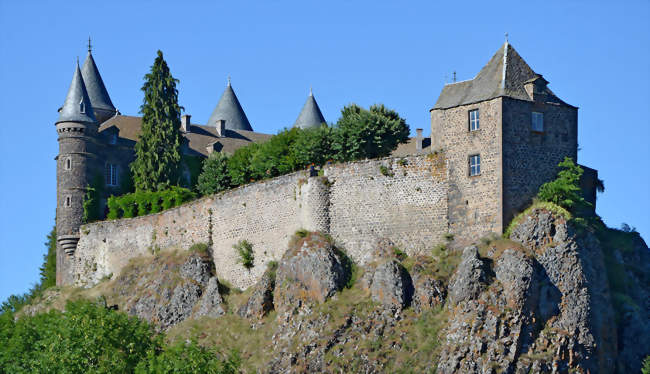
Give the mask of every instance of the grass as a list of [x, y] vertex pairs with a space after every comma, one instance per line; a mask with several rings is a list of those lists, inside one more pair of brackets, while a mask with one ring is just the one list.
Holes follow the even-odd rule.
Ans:
[[568, 220], [570, 220], [572, 217], [571, 213], [565, 209], [551, 202], [535, 202], [528, 208], [521, 213], [516, 216], [510, 223], [505, 231], [503, 235], [504, 238], [510, 238], [511, 235], [514, 228], [518, 226], [526, 216], [527, 216], [533, 211], [537, 209], [543, 209], [561, 216]]

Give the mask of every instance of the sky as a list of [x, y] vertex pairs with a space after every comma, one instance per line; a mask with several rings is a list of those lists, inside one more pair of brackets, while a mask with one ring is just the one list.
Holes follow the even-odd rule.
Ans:
[[0, 130], [0, 302], [12, 294], [24, 293], [37, 281], [46, 237], [54, 223], [56, 199], [55, 161], [58, 147], [54, 123], [71, 81], [78, 56], [82, 63], [87, 53], [87, 38], [92, 37], [93, 54], [114, 105], [125, 115], [137, 115], [142, 101], [141, 83], [160, 49], [174, 76], [178, 79], [179, 101], [194, 123], [205, 124], [225, 87], [228, 76], [255, 131], [273, 133], [293, 124], [311, 88], [328, 123], [336, 122], [344, 105], [354, 103], [365, 106], [380, 102], [402, 114], [413, 132], [422, 127], [426, 136], [430, 133], [429, 109], [433, 106], [445, 82], [451, 81], [454, 70], [458, 80], [472, 79], [503, 43], [506, 31], [511, 44], [536, 72], [544, 75], [553, 91], [566, 102], [579, 107], [579, 163], [597, 169], [606, 189], [598, 198], [597, 211], [611, 228], [625, 223], [637, 229], [646, 240], [650, 238], [650, 114], [650, 1], [480, 1], [472, 2], [450, 1], [204, 1], [0, 1], [0, 112], [4, 117]]

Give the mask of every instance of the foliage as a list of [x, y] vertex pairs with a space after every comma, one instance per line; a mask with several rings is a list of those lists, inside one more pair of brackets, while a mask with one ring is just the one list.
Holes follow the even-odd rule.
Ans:
[[42, 372], [93, 373], [126, 372], [132, 371], [136, 364], [145, 357], [148, 350], [160, 347], [161, 339], [155, 336], [152, 328], [146, 323], [123, 313], [112, 312], [103, 306], [83, 301], [67, 303], [65, 313], [55, 310], [33, 316], [24, 316], [16, 321], [3, 319], [0, 326], [0, 344], [3, 348], [0, 352], [0, 366], [11, 372]]
[[185, 188], [172, 186], [166, 190], [156, 191], [137, 191], [133, 193], [123, 195], [118, 197], [114, 196], [109, 197], [107, 204], [109, 209], [108, 219], [129, 218], [154, 213], [180, 205], [195, 198], [196, 194]]
[[393, 177], [394, 175], [394, 173], [389, 170], [385, 165], [380, 165], [380, 173], [385, 176], [389, 177]]
[[259, 147], [258, 143], [253, 143], [244, 147], [237, 149], [228, 160], [228, 172], [230, 176], [232, 186], [234, 187], [248, 183], [252, 180], [250, 166], [253, 155]]
[[642, 368], [641, 370], [642, 374], [650, 374], [650, 355], [646, 356], [642, 364]]
[[197, 244], [193, 244], [189, 249], [189, 251], [197, 252], [201, 254], [205, 254], [208, 253], [209, 245], [206, 243], [195, 243]]
[[219, 359], [216, 353], [212, 350], [199, 346], [196, 342], [192, 341], [189, 343], [179, 342], [165, 349], [160, 354], [156, 354], [152, 349], [148, 352], [146, 360], [141, 361], [135, 369], [135, 374], [192, 373], [223, 374], [236, 374], [241, 363], [239, 355], [234, 351], [230, 357], [223, 361]]
[[565, 157], [566, 158], [557, 165], [563, 170], [559, 171], [556, 179], [552, 181], [544, 183], [540, 188], [537, 197], [541, 201], [551, 202], [570, 211], [575, 212], [579, 209], [592, 205], [584, 199], [582, 195], [579, 182], [584, 170], [579, 166], [575, 164], [571, 158]]
[[181, 186], [187, 188], [191, 190], [198, 190], [198, 178], [202, 172], [205, 159], [200, 156], [192, 156], [183, 154], [181, 162], [182, 167], [186, 169], [189, 174], [189, 181], [187, 181], [183, 178]]
[[373, 105], [367, 110], [353, 104], [343, 108], [341, 117], [338, 121], [335, 128], [332, 147], [335, 158], [340, 161], [345, 161], [388, 156], [400, 143], [404, 143], [408, 140], [409, 128], [404, 119], [399, 116], [396, 112], [382, 105]]
[[297, 128], [283, 130], [260, 145], [252, 155], [250, 161], [250, 172], [253, 179], [258, 180], [277, 176], [289, 173], [297, 169], [297, 164], [291, 152], [291, 148], [301, 130]]
[[297, 167], [305, 167], [311, 164], [319, 165], [323, 165], [329, 160], [334, 158], [332, 147], [334, 129], [322, 123], [321, 127], [302, 129], [299, 134], [291, 146], [291, 151]]
[[86, 187], [86, 193], [83, 202], [83, 223], [89, 223], [101, 219], [102, 215], [100, 211], [100, 196], [102, 195], [104, 184], [103, 178], [101, 174], [96, 174], [93, 178], [90, 185]]
[[236, 353], [222, 361], [213, 351], [202, 348], [194, 343], [186, 344], [179, 344], [169, 347], [164, 346], [164, 335], [158, 335], [148, 323], [135, 317], [130, 317], [124, 313], [107, 309], [104, 302], [93, 303], [84, 300], [66, 303], [65, 312], [54, 310], [32, 316], [23, 316], [15, 321], [12, 313], [0, 314], [0, 371], [15, 373], [44, 372], [67, 373], [126, 373], [130, 372], [145, 373], [191, 373], [195, 372], [218, 373], [235, 373], [240, 363], [239, 357]]
[[201, 195], [210, 195], [230, 188], [231, 184], [230, 176], [228, 172], [228, 160], [227, 156], [220, 152], [213, 152], [203, 164], [202, 171], [198, 178], [197, 189]]
[[145, 83], [141, 89], [144, 93], [144, 99], [140, 109], [142, 116], [142, 131], [138, 141], [135, 146], [136, 159], [130, 165], [136, 190], [154, 191], [166, 189], [178, 183], [181, 157], [180, 149], [182, 137], [180, 131], [180, 113], [183, 108], [178, 103], [177, 79], [173, 78], [161, 51], [159, 51], [149, 74], [145, 74]]
[[241, 240], [236, 244], [232, 246], [237, 252], [239, 256], [238, 262], [241, 262], [245, 268], [250, 270], [254, 265], [254, 253], [252, 248], [252, 244], [246, 240]]

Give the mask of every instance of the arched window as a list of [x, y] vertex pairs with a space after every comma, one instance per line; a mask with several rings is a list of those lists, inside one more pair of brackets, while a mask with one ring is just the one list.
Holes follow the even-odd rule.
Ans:
[[105, 181], [107, 186], [118, 186], [117, 166], [116, 164], [108, 163], [107, 162], [105, 169]]

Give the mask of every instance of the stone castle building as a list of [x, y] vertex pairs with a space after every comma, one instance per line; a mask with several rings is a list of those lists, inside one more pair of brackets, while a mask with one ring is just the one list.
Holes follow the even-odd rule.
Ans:
[[[488, 233], [501, 233], [515, 214], [529, 205], [541, 184], [554, 178], [558, 164], [566, 156], [577, 159], [577, 108], [562, 101], [547, 87], [548, 83], [540, 74], [535, 73], [507, 41], [473, 79], [445, 85], [431, 111], [431, 138], [423, 138], [421, 129], [417, 129], [417, 136], [394, 150], [393, 157], [408, 157], [410, 164], [382, 160], [348, 166], [330, 167], [323, 173], [337, 182], [324, 187], [315, 182], [305, 184], [298, 175], [233, 192], [221, 201], [197, 202], [190, 207], [193, 222], [177, 233], [178, 243], [186, 241], [187, 232], [194, 230], [196, 237], [214, 243], [214, 257], [229, 262], [230, 242], [245, 238], [255, 243], [261, 257], [267, 254], [265, 246], [275, 246], [298, 228], [310, 228], [313, 217], [319, 217], [316, 229], [328, 231], [348, 245], [354, 259], [362, 261], [372, 239], [385, 234], [410, 252], [418, 252], [425, 245], [433, 245], [447, 232], [462, 240], [475, 240]], [[129, 190], [129, 164], [134, 158], [134, 146], [140, 132], [142, 118], [122, 115], [113, 105], [90, 51], [82, 68], [77, 67], [56, 125], [60, 146], [57, 158], [57, 284], [72, 283], [71, 270], [60, 264], [97, 263], [95, 249], [107, 245], [107, 239], [81, 233], [83, 201], [87, 186], [99, 183], [103, 199]], [[212, 152], [231, 152], [251, 142], [263, 142], [271, 136], [254, 131], [229, 81], [206, 125], [191, 124], [189, 114], [181, 117], [181, 130], [185, 140], [181, 148], [186, 160], [205, 158]], [[311, 91], [294, 125], [300, 128], [316, 126], [326, 122]], [[173, 225], [156, 229], [158, 223], [146, 222], [153, 234], [149, 244], [113, 243], [113, 247], [125, 246], [125, 254], [139, 244], [141, 250], [152, 245], [158, 229], [167, 233], [183, 226], [172, 217]], [[596, 170], [584, 167], [585, 173], [582, 183], [587, 199], [595, 204]], [[374, 170], [378, 162], [400, 171], [390, 174], [391, 180]], [[218, 209], [224, 215], [221, 233], [212, 228]], [[139, 221], [114, 228], [106, 221], [102, 230], [130, 230]], [[263, 223], [242, 234], [242, 228], [265, 217]], [[74, 258], [80, 236], [87, 237], [80, 249], [85, 252]], [[229, 214], [240, 220], [236, 229], [229, 229]], [[190, 165], [185, 165], [185, 183], [191, 185]], [[116, 237], [142, 236], [140, 229]], [[108, 275], [110, 264], [125, 261], [104, 261], [103, 269]], [[256, 211], [247, 208], [246, 199], [260, 206]], [[269, 198], [268, 205], [252, 200]], [[278, 224], [281, 211], [287, 224]], [[297, 184], [293, 186], [281, 186], [279, 182]], [[362, 213], [371, 207], [377, 211]]]

